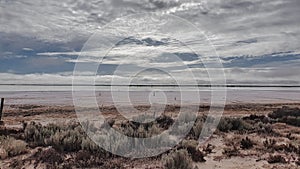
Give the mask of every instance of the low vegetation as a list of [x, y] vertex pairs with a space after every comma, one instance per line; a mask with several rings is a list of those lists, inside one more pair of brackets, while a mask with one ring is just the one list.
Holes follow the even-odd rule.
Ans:
[[271, 113], [268, 114], [269, 117], [279, 122], [286, 123], [286, 124], [298, 127], [300, 127], [300, 109], [298, 108], [292, 108], [284, 106], [284, 107], [281, 108], [276, 110]]
[[278, 163], [286, 163], [286, 161], [284, 157], [280, 155], [270, 155], [267, 161], [269, 161], [267, 162], [271, 164]]
[[[184, 114], [179, 117], [181, 122], [179, 123], [174, 119], [166, 115], [162, 115], [154, 119], [152, 116], [144, 115], [134, 117], [135, 121], [108, 119], [104, 126], [96, 126], [88, 121], [81, 124], [74, 121], [64, 124], [53, 124], [43, 125], [35, 122], [25, 123], [21, 135], [15, 136], [0, 136], [0, 158], [3, 159], [20, 155], [25, 154], [30, 150], [38, 150], [31, 155], [20, 162], [16, 161], [12, 164], [13, 168], [20, 166], [26, 162], [33, 160], [35, 167], [43, 163], [49, 168], [76, 168], [99, 167], [110, 169], [111, 168], [123, 168], [121, 161], [127, 161], [120, 157], [116, 156], [100, 147], [85, 134], [85, 128], [100, 135], [97, 141], [107, 141], [101, 143], [109, 145], [113, 143], [121, 146], [112, 146], [115, 151], [130, 151], [130, 146], [126, 140], [118, 140], [117, 135], [113, 135], [110, 140], [101, 140], [101, 134], [105, 136], [105, 129], [104, 133], [98, 132], [107, 125], [111, 126], [119, 132], [131, 137], [140, 138], [146, 138], [159, 135], [176, 124], [174, 128], [168, 133], [171, 137], [160, 137], [152, 142], [137, 142], [133, 144], [143, 146], [150, 148], [157, 148], [156, 145], [168, 147], [176, 136], [183, 131], [189, 126], [191, 129], [179, 144], [172, 149], [162, 155], [154, 158], [163, 161], [163, 167], [167, 169], [194, 169], [193, 163], [205, 162], [208, 155], [214, 153], [215, 146], [208, 144], [199, 148], [198, 138], [206, 131], [203, 125], [208, 121], [214, 122], [215, 118], [202, 115], [196, 116], [188, 114]], [[300, 158], [300, 146], [297, 138], [291, 133], [285, 135], [278, 133], [274, 127], [277, 122], [286, 123], [287, 125], [300, 126], [299, 117], [299, 109], [283, 107], [265, 116], [252, 115], [238, 118], [222, 117], [218, 125], [216, 134], [223, 137], [229, 135], [240, 136], [228, 139], [221, 151], [223, 152], [222, 157], [229, 158], [247, 155], [248, 152], [257, 151], [256, 153], [269, 154], [264, 160], [271, 164], [278, 163], [287, 163], [287, 158], [282, 154], [289, 154], [293, 157], [296, 156]], [[285, 143], [277, 140], [276, 137], [284, 137], [289, 141]], [[264, 139], [258, 141], [253, 139], [251, 136], [257, 136]], [[294, 160], [294, 165], [300, 165], [299, 160]], [[115, 159], [120, 161], [114, 162]]]
[[193, 169], [192, 159], [191, 159], [190, 155], [189, 155], [187, 150], [183, 149], [182, 149], [174, 152], [172, 152], [168, 154], [163, 157], [164, 167], [167, 169]]
[[239, 146], [243, 149], [249, 149], [253, 147], [254, 145], [253, 141], [251, 140], [247, 137], [246, 138], [241, 140], [241, 146]]
[[242, 131], [251, 130], [252, 128], [250, 124], [240, 118], [232, 118], [224, 117], [226, 118], [221, 118], [220, 122], [218, 126], [218, 130], [223, 131], [221, 132], [238, 131]]
[[27, 145], [24, 141], [20, 140], [16, 140], [15, 138], [3, 136], [0, 136], [0, 153], [1, 159], [4, 159], [8, 157], [11, 157], [26, 153], [27, 151]]

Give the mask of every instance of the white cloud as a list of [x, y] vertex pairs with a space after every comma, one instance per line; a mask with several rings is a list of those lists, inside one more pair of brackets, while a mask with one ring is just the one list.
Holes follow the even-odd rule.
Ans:
[[[218, 51], [222, 56], [239, 55], [258, 55], [282, 51], [299, 51], [300, 41], [300, 35], [299, 0], [267, 0], [263, 1], [259, 0], [250, 1], [246, 0], [241, 1], [229, 0], [195, 1], [145, 0], [138, 1], [128, 0], [97, 0], [85, 1], [81, 0], [73, 1], [61, 1], [55, 0], [49, 1], [31, 0], [17, 1], [3, 1], [0, 5], [1, 25], [0, 32], [13, 33], [34, 37], [51, 41], [71, 41], [81, 36], [86, 37], [113, 20], [123, 16], [145, 12], [154, 11], [160, 13], [170, 13], [181, 17], [196, 25], [205, 32], [210, 39], [217, 47]], [[236, 41], [244, 41], [248, 39], [257, 39], [257, 43], [236, 46]]]
[[23, 48], [24, 51], [35, 51], [33, 49], [29, 48]]

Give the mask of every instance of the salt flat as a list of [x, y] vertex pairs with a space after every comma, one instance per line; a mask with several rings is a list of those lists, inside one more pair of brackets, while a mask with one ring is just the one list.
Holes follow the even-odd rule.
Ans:
[[[109, 87], [96, 87], [95, 92], [91, 92], [84, 86], [81, 91], [76, 91], [76, 99], [85, 100], [90, 99], [95, 97], [99, 105], [104, 105], [105, 106], [110, 105], [127, 104], [129, 100], [133, 105], [142, 105], [154, 103], [169, 104], [208, 104], [211, 102], [212, 92], [210, 88], [199, 88], [198, 91], [187, 89], [182, 89], [182, 91], [176, 88], [130, 88], [129, 93], [123, 88], [111, 92]], [[294, 103], [300, 101], [300, 88], [286, 88], [278, 87], [262, 88], [256, 87], [258, 88], [224, 88], [215, 90], [214, 94], [215, 98], [222, 97], [222, 99], [226, 99], [226, 104], [241, 103]], [[0, 97], [3, 97], [7, 100], [4, 102], [8, 105], [29, 104], [48, 105], [73, 105], [73, 94], [70, 87], [50, 86], [38, 87], [31, 87], [30, 91], [16, 90], [19, 88], [1, 86], [0, 91]], [[223, 95], [225, 90], [226, 95]]]

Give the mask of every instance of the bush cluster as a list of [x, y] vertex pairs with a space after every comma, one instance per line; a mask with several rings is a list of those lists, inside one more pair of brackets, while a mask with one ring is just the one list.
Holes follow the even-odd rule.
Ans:
[[11, 157], [23, 154], [27, 152], [27, 145], [24, 141], [20, 140], [16, 140], [15, 138], [7, 136], [0, 136], [0, 149], [2, 150], [1, 154], [1, 158], [4, 159], [7, 157]]
[[184, 140], [181, 142], [181, 146], [180, 144], [179, 149], [186, 149], [191, 157], [191, 159], [195, 162], [205, 162], [204, 156], [205, 156], [203, 152], [199, 150], [198, 145], [198, 141], [194, 140]]
[[30, 143], [30, 145], [34, 147], [39, 146], [51, 146], [57, 150], [62, 151], [70, 152], [77, 151], [81, 149], [82, 139], [86, 137], [84, 132], [81, 127], [79, 123], [72, 122], [62, 125], [49, 124], [45, 126], [43, 126], [39, 123], [31, 122], [30, 124], [26, 125], [24, 132], [24, 136], [26, 141]]
[[192, 161], [189, 155], [187, 150], [183, 149], [172, 152], [171, 153], [164, 156], [163, 157], [164, 167], [167, 169], [193, 169]]
[[286, 124], [298, 127], [300, 127], [300, 109], [298, 108], [292, 108], [284, 106], [283, 107], [278, 109], [274, 111], [268, 115], [269, 117], [283, 123], [287, 123]]
[[274, 119], [278, 119], [289, 116], [294, 117], [300, 117], [300, 109], [298, 108], [292, 108], [285, 106], [283, 106], [283, 107], [276, 110], [271, 113], [269, 113], [268, 117], [269, 115], [269, 117]]
[[221, 118], [221, 119], [218, 126], [218, 130], [223, 132], [234, 131], [241, 131], [250, 130], [252, 129], [251, 125], [246, 122], [243, 120], [239, 118], [232, 118], [224, 117], [226, 118]]

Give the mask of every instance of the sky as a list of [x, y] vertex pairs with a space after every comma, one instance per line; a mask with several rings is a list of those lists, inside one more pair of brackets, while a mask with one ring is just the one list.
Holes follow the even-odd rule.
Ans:
[[[209, 83], [206, 66], [203, 66], [203, 60], [218, 56], [228, 84], [284, 84], [295, 85], [300, 84], [300, 0], [174, 0], [49, 0], [0, 0], [0, 84], [71, 84], [75, 65], [79, 63], [89, 65], [99, 64], [99, 58], [104, 57], [102, 49], [98, 48], [99, 52], [81, 51], [95, 34], [101, 36], [98, 43], [105, 43], [109, 33], [116, 35], [116, 31], [122, 31], [127, 30], [128, 36], [120, 36], [121, 39], [105, 57], [95, 75], [87, 69], [78, 75], [79, 80], [83, 85], [88, 79], [95, 78], [97, 84], [108, 84], [114, 79], [121, 83], [128, 78], [138, 83], [175, 83], [173, 78], [165, 72], [160, 70], [167, 70], [184, 81], [189, 82], [192, 78], [185, 73], [191, 70], [195, 75], [197, 83]], [[166, 16], [175, 16], [191, 24], [207, 38], [216, 51], [216, 56], [207, 53], [207, 41], [201, 39], [193, 29], [180, 28], [181, 25], [169, 26], [167, 31], [180, 34], [179, 38], [183, 38], [187, 43], [183, 44], [174, 38], [153, 31], [157, 26], [156, 24], [164, 23]], [[143, 30], [133, 26], [121, 27], [117, 30], [113, 29], [107, 29], [107, 25], [128, 24], [128, 16], [136, 16], [135, 24], [148, 23], [149, 28], [139, 35], [133, 32]], [[150, 12], [162, 18], [157, 21], [151, 22], [143, 20], [143, 16]], [[196, 55], [189, 47], [199, 50]], [[121, 64], [122, 71], [117, 71]], [[102, 35], [104, 29], [107, 36]], [[135, 72], [144, 68], [143, 72]], [[83, 54], [86, 58], [78, 56]], [[214, 67], [210, 69], [221, 69]]]

